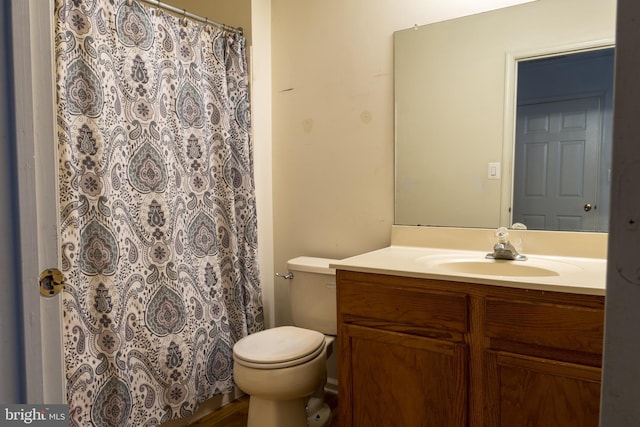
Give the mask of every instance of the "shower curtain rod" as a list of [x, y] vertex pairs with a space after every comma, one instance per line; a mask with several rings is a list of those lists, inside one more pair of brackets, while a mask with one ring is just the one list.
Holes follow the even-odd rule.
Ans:
[[[202, 17], [186, 11], [186, 10], [177, 8], [169, 4], [163, 3], [158, 0], [135, 0], [145, 3], [164, 9], [181, 16], [190, 18], [201, 22], [215, 26], [224, 30], [234, 32], [243, 35], [243, 27], [234, 27], [214, 21], [204, 17]], [[131, 6], [134, 0], [126, 0], [126, 5]]]

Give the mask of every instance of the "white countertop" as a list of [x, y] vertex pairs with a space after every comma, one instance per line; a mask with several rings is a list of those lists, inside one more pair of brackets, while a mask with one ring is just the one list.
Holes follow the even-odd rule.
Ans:
[[605, 295], [606, 287], [606, 258], [585, 258], [558, 256], [529, 255], [529, 261], [498, 261], [496, 262], [519, 263], [529, 266], [552, 266], [557, 275], [541, 276], [510, 275], [506, 276], [450, 272], [443, 271], [427, 261], [440, 257], [451, 259], [458, 257], [467, 260], [474, 259], [483, 260], [487, 252], [464, 250], [394, 245], [386, 248], [344, 259], [329, 265], [339, 270], [433, 279], [540, 290], [595, 295]]

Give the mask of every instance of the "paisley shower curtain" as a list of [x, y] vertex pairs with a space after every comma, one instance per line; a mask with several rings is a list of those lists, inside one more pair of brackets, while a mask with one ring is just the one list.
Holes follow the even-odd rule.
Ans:
[[67, 285], [63, 294], [65, 367], [71, 426], [149, 426], [191, 414], [203, 400], [232, 389], [232, 345], [240, 338], [264, 327], [257, 261], [257, 233], [245, 40], [242, 35], [183, 19], [134, 1], [130, 5], [124, 0], [55, 0], [55, 46], [57, 105], [56, 133], [59, 153], [59, 208], [62, 263]]

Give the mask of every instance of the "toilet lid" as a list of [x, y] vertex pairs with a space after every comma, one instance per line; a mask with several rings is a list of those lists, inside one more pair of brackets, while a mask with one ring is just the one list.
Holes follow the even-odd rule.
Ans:
[[324, 349], [325, 337], [321, 332], [290, 326], [281, 326], [252, 334], [241, 339], [233, 347], [234, 358], [240, 363], [247, 362], [251, 364], [267, 365], [272, 368], [290, 366], [306, 361], [320, 353]]

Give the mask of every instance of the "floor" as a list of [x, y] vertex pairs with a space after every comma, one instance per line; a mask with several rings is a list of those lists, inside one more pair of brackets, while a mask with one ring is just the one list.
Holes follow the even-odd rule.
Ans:
[[[245, 396], [226, 405], [218, 410], [194, 423], [189, 425], [189, 427], [246, 427], [249, 399]], [[333, 416], [330, 427], [338, 427], [337, 402], [337, 396], [329, 393], [326, 401], [332, 409]]]

